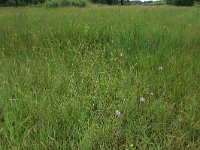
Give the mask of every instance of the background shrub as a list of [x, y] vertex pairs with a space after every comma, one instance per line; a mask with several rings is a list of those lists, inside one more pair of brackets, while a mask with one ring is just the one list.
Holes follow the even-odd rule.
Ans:
[[166, 1], [167, 3], [168, 4], [180, 6], [193, 6], [194, 4], [194, 0], [168, 0]]
[[45, 4], [46, 7], [49, 8], [63, 7], [70, 6], [74, 6], [83, 7], [87, 5], [87, 0], [53, 0], [49, 1], [46, 3]]
[[22, 6], [31, 5], [40, 4], [45, 2], [45, 0], [0, 0], [0, 6]]

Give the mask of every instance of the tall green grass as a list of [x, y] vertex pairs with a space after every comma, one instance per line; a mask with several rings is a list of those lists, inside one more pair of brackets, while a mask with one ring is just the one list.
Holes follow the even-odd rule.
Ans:
[[[200, 149], [200, 135], [200, 35], [200, 12], [198, 8], [191, 8], [162, 6], [150, 7], [141, 6], [121, 7], [93, 6], [88, 8], [69, 8], [55, 9], [31, 8], [0, 8], [0, 113], [0, 149], [79, 149], [83, 150], [96, 149], [130, 149]], [[142, 96], [146, 101], [141, 101]]]

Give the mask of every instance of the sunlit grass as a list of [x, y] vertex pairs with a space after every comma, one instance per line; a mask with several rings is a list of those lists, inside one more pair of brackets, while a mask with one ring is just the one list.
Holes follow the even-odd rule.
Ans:
[[173, 7], [161, 6], [110, 7], [91, 6], [86, 8], [69, 8], [55, 9], [33, 8], [0, 8], [0, 120], [0, 149], [114, 149], [200, 149], [200, 136], [200, 86], [200, 18], [200, 12], [198, 8]]

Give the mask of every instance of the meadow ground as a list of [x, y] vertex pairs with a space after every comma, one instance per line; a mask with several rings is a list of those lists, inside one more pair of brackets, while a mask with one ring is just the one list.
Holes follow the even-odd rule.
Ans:
[[200, 18], [200, 9], [187, 7], [153, 6], [130, 6], [122, 7], [116, 6], [112, 7], [104, 6], [90, 6], [85, 8], [64, 8], [56, 9], [34, 8], [0, 8], [0, 149], [75, 149], [86, 150], [95, 149], [132, 150], [137, 149], [141, 150], [146, 149], [200, 149]]

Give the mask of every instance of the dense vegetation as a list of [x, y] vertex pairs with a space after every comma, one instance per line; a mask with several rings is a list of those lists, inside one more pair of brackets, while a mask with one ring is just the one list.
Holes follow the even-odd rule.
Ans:
[[75, 6], [82, 7], [86, 6], [88, 1], [86, 0], [52, 0], [45, 3], [46, 8], [47, 7], [50, 8], [62, 7], [69, 6]]
[[94, 149], [142, 149], [190, 149], [194, 150], [200, 148], [200, 103], [199, 99], [200, 95], [200, 31], [200, 12], [198, 8], [154, 7], [94, 7], [83, 8], [44, 9], [40, 8], [0, 8], [0, 15], [0, 105], [0, 149], [75, 149], [89, 150]]
[[[55, 7], [72, 6], [70, 5], [79, 6], [85, 6], [89, 0], [0, 0], [0, 6], [22, 6], [38, 4], [46, 3], [45, 5], [48, 7]], [[113, 4], [117, 4], [120, 2], [117, 0], [92, 0], [90, 1], [94, 3], [111, 4], [109, 5]], [[121, 0], [121, 4], [124, 4], [124, 0]]]
[[45, 0], [0, 0], [0, 6], [23, 6], [30, 5], [34, 4], [45, 3]]
[[[45, 6], [50, 7], [56, 7], [73, 6], [82, 6], [80, 7], [86, 6], [88, 2], [96, 3], [101, 4], [105, 4], [114, 5], [119, 4], [123, 5], [126, 4], [130, 4], [129, 1], [130, 0], [0, 0], [0, 6], [23, 6], [30, 5], [41, 4], [45, 3]], [[172, 5], [190, 6], [192, 6], [194, 4], [195, 0], [166, 0], [166, 3]], [[200, 1], [200, 0], [196, 0], [196, 1]]]
[[167, 4], [169, 4], [181, 6], [193, 6], [195, 1], [196, 0], [166, 0]]
[[90, 0], [94, 3], [108, 4], [111, 5], [114, 4], [120, 4], [124, 5], [124, 4], [129, 2], [129, 0]]
[[72, 6], [72, 5], [75, 6], [86, 6], [88, 1], [86, 0], [0, 0], [0, 7], [1, 5], [4, 6], [24, 6], [28, 5], [41, 4], [45, 3], [45, 6], [50, 7], [57, 7]]

